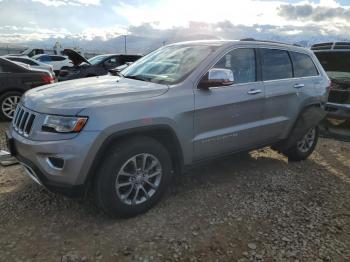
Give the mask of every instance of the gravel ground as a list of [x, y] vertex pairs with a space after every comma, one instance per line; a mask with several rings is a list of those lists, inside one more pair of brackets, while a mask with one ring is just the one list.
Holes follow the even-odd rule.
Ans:
[[[35, 184], [23, 174], [19, 165], [0, 169], [0, 260], [5, 261], [350, 261], [350, 143], [320, 139], [317, 149], [309, 160], [298, 163], [288, 163], [287, 159], [268, 148], [238, 155], [211, 162], [204, 166], [198, 167], [175, 179], [173, 188], [166, 195], [159, 204], [146, 214], [128, 220], [112, 220], [99, 211], [90, 200], [73, 200], [48, 192]], [[6, 124], [2, 123], [1, 128], [1, 147], [4, 148], [3, 134]]]

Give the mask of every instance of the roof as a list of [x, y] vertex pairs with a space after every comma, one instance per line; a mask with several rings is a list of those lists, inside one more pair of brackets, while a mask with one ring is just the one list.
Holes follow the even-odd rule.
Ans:
[[289, 47], [291, 47], [295, 49], [304, 50], [302, 51], [309, 50], [299, 45], [286, 43], [267, 40], [258, 40], [251, 38], [244, 38], [246, 39], [236, 40], [200, 40], [192, 41], [180, 42], [172, 44], [170, 45], [194, 45], [198, 44], [201, 45], [222, 46], [236, 43], [237, 44], [242, 43], [246, 43], [258, 45], [271, 45], [282, 48]]

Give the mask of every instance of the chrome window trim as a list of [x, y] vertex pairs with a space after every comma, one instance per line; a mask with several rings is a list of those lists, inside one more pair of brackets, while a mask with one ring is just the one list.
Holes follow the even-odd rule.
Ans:
[[[314, 57], [311, 55], [306, 51], [304, 52], [300, 50], [295, 50], [292, 48], [273, 46], [267, 46], [257, 44], [253, 45], [241, 46], [236, 46], [231, 48], [221, 56], [217, 59], [213, 60], [213, 64], [205, 73], [201, 75], [194, 85], [195, 89], [198, 89], [199, 82], [206, 73], [215, 66], [216, 63], [223, 57], [232, 51], [239, 49], [264, 49], [279, 50], [286, 51], [290, 57], [291, 63], [293, 68], [293, 62], [291, 57], [289, 53], [294, 52], [302, 54], [309, 56], [314, 65], [316, 69], [318, 74], [314, 76], [298, 77], [287, 78], [268, 80], [263, 80], [243, 83], [239, 83], [228, 86], [224, 86], [212, 87], [209, 89], [213, 89], [224, 88], [233, 87], [241, 85], [256, 83], [266, 83], [278, 81], [283, 81], [299, 79], [304, 79], [317, 78], [321, 76], [322, 76], [319, 69], [314, 60]], [[258, 66], [256, 63], [256, 70]], [[255, 51], [255, 55], [256, 57], [256, 53]]]

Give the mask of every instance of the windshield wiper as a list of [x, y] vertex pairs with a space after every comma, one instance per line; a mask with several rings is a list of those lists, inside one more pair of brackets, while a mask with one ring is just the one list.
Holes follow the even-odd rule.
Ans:
[[128, 76], [123, 76], [126, 78], [137, 80], [149, 82], [151, 82], [152, 78], [150, 77], [148, 77], [140, 75], [132, 75]]
[[125, 77], [121, 72], [117, 72], [117, 76], [124, 77]]

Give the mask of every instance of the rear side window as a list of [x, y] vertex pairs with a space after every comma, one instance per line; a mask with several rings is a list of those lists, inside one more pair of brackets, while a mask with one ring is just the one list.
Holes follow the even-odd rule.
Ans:
[[318, 72], [315, 65], [309, 55], [295, 52], [291, 52], [292, 60], [293, 60], [294, 72], [294, 76], [297, 77], [302, 77], [317, 76]]
[[51, 62], [52, 61], [50, 57], [51, 56], [42, 56], [38, 58], [38, 61], [46, 63], [44, 62]]
[[256, 82], [256, 68], [255, 53], [254, 49], [248, 49], [250, 48], [245, 49], [236, 49], [228, 53], [221, 58], [213, 68], [219, 68], [228, 69], [232, 70], [234, 77], [234, 83], [241, 83]]
[[293, 76], [292, 66], [290, 58], [288, 52], [283, 50], [273, 49], [260, 49], [262, 62], [262, 76], [264, 81], [273, 80], [292, 78]]
[[56, 56], [51, 56], [51, 60], [54, 61], [62, 61], [66, 59], [64, 57]]

